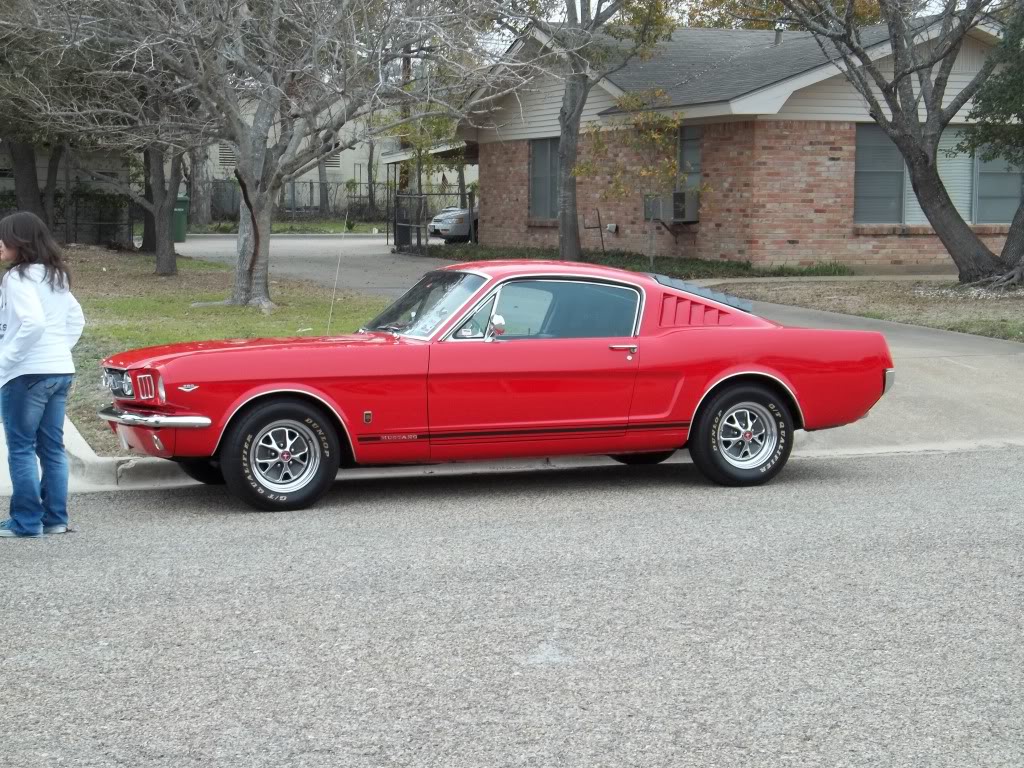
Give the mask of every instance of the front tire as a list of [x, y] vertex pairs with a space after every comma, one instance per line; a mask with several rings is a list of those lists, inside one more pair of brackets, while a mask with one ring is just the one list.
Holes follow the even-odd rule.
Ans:
[[254, 508], [267, 511], [281, 511], [303, 509], [313, 505], [331, 486], [336, 477], [340, 462], [340, 442], [331, 420], [321, 409], [304, 401], [290, 398], [282, 398], [261, 403], [240, 417], [228, 430], [220, 454], [221, 466], [228, 490]]
[[766, 483], [776, 476], [787, 462], [793, 446], [794, 421], [788, 404], [773, 390], [759, 384], [741, 384], [729, 387], [714, 395], [698, 414], [688, 443], [692, 459], [703, 474], [716, 483], [728, 486], [752, 486]]

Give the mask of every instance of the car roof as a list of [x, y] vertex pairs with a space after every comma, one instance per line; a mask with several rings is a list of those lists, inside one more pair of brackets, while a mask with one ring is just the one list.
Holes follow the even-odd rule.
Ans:
[[455, 271], [471, 271], [499, 279], [520, 275], [530, 275], [534, 274], [576, 276], [607, 279], [637, 283], [648, 283], [652, 280], [648, 275], [632, 271], [581, 262], [524, 259], [519, 260], [485, 261], [467, 262], [445, 266], [441, 269]]

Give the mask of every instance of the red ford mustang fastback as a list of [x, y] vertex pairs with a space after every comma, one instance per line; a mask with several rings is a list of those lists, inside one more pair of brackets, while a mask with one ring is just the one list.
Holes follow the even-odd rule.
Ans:
[[779, 473], [792, 450], [795, 431], [837, 427], [861, 419], [894, 382], [893, 363], [885, 340], [879, 333], [785, 328], [751, 314], [748, 303], [668, 278], [575, 263], [513, 261], [460, 264], [429, 273], [406, 294], [355, 334], [338, 337], [240, 340], [176, 344], [121, 353], [104, 361], [104, 378], [116, 401], [100, 414], [119, 435], [125, 449], [176, 461], [189, 476], [206, 483], [224, 482], [235, 495], [259, 509], [301, 509], [314, 503], [332, 484], [339, 468], [571, 454], [605, 454], [625, 464], [655, 464], [687, 446], [695, 464], [710, 480], [727, 485], [759, 485]]

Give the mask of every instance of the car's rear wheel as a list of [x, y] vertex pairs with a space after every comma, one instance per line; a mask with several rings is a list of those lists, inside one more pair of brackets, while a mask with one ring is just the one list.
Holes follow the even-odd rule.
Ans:
[[205, 458], [186, 458], [175, 460], [185, 474], [194, 480], [207, 485], [223, 485], [225, 481], [224, 476], [218, 463], [211, 459]]
[[750, 486], [765, 483], [779, 473], [789, 458], [793, 444], [794, 422], [789, 406], [773, 389], [756, 384], [738, 384], [716, 393], [697, 415], [688, 444], [693, 462], [708, 478], [719, 484], [733, 486]]
[[609, 458], [626, 465], [640, 466], [647, 465], [655, 465], [663, 462], [670, 458], [675, 454], [674, 450], [670, 451], [628, 454], [610, 455]]
[[220, 455], [220, 461], [226, 484], [231, 492], [255, 508], [270, 511], [303, 509], [312, 505], [329, 489], [336, 476], [340, 461], [340, 447], [339, 438], [330, 420], [322, 409], [303, 401], [289, 398], [263, 402], [246, 412], [231, 425], [225, 437]]

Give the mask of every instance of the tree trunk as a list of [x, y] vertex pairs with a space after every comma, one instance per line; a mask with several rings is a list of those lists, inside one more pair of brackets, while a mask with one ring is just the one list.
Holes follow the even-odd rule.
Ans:
[[189, 211], [190, 225], [197, 228], [210, 226], [212, 219], [212, 182], [209, 165], [210, 150], [208, 146], [190, 150], [190, 196]]
[[43, 205], [47, 227], [53, 232], [55, 222], [55, 200], [57, 188], [59, 181], [59, 173], [65, 148], [63, 144], [52, 144], [48, 162], [46, 186], [43, 193]]
[[373, 141], [368, 141], [367, 180], [368, 187], [367, 202], [367, 217], [374, 220], [377, 218], [375, 192], [375, 146]]
[[144, 162], [148, 171], [147, 175], [149, 191], [148, 199], [152, 207], [147, 218], [151, 221], [153, 251], [156, 255], [156, 274], [167, 276], [177, 274], [176, 257], [172, 235], [172, 217], [182, 176], [182, 154], [175, 155], [171, 160], [169, 175], [165, 170], [165, 156], [163, 151], [153, 146], [145, 150]]
[[273, 215], [273, 203], [278, 190], [254, 193], [250, 189], [249, 194], [252, 210], [243, 202], [240, 215], [235, 282], [230, 304], [244, 306], [257, 306], [264, 309], [273, 308], [269, 293], [269, 256], [271, 227]]
[[325, 162], [322, 158], [318, 164], [319, 198], [319, 212], [321, 217], [326, 218], [330, 216], [330, 206], [328, 182], [327, 169]]
[[182, 176], [183, 154], [177, 154], [171, 159], [169, 175], [164, 179], [164, 153], [153, 150], [154, 155], [152, 160], [153, 166], [159, 166], [161, 172], [153, 179], [155, 192], [159, 186], [158, 193], [160, 200], [154, 211], [156, 242], [156, 274], [166, 276], [177, 274], [176, 254], [172, 234], [172, 222]]
[[1001, 255], [1001, 259], [1008, 267], [1015, 268], [1024, 264], [1024, 198], [1019, 205], [1012, 222]]
[[578, 219], [577, 192], [576, 178], [573, 172], [577, 162], [579, 134], [582, 112], [592, 85], [585, 73], [573, 73], [566, 78], [562, 104], [559, 114], [560, 134], [558, 153], [559, 202], [558, 211], [559, 235], [559, 258], [563, 260], [580, 260], [581, 248]]
[[[140, 251], [146, 253], [155, 253], [157, 249], [157, 240], [156, 223], [153, 213], [143, 206], [143, 236]], [[143, 198], [152, 205], [154, 201], [150, 152], [146, 150], [143, 154], [144, 178], [144, 189]]]
[[157, 208], [156, 213], [152, 215], [156, 258], [156, 267], [154, 272], [158, 275], [169, 276], [177, 273], [176, 262], [176, 257], [172, 235], [172, 222], [174, 202], [174, 197], [166, 194], [162, 196], [161, 204]]
[[913, 188], [922, 210], [958, 268], [960, 283], [970, 283], [1005, 271], [1005, 266], [978, 237], [956, 209], [941, 180], [935, 163], [916, 158], [906, 160]]
[[14, 176], [16, 205], [19, 210], [31, 212], [45, 220], [45, 212], [42, 207], [40, 190], [38, 180], [37, 162], [35, 148], [31, 144], [20, 142], [8, 141], [7, 145], [11, 156]]

